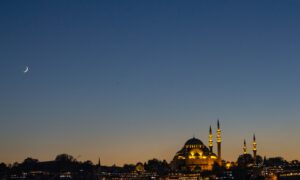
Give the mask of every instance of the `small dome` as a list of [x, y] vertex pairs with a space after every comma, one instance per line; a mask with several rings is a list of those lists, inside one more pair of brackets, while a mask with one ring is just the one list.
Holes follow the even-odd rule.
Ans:
[[187, 145], [203, 145], [203, 142], [200, 140], [194, 137], [190, 139], [185, 143], [185, 147]]

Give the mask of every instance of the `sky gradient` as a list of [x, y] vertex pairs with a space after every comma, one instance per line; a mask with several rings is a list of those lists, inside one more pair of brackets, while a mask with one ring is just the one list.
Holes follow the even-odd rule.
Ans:
[[[220, 118], [223, 139], [222, 148], [223, 159], [235, 161], [242, 152], [243, 139], [247, 140], [249, 151], [252, 134], [256, 133], [258, 154], [264, 156], [282, 156], [288, 160], [299, 159], [300, 138], [300, 93], [300, 35], [300, 1], [253, 1], [249, 2], [233, 1], [134, 1], [73, 1], [0, 1], [0, 8], [0, 137], [0, 161], [11, 163], [30, 157], [46, 160], [54, 159], [57, 154], [68, 153], [81, 160], [91, 160], [95, 163], [100, 156], [103, 165], [143, 162], [152, 158], [171, 160], [184, 143], [194, 135], [207, 145], [209, 125], [216, 131], [216, 120]], [[30, 71], [26, 74], [21, 72], [29, 65]]]

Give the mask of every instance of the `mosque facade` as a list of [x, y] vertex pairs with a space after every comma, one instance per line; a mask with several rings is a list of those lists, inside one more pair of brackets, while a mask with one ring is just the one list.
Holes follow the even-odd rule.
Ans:
[[212, 129], [210, 126], [209, 133], [209, 137], [208, 142], [209, 146], [207, 147], [201, 140], [194, 137], [186, 141], [186, 142], [182, 148], [182, 149], [177, 152], [171, 162], [171, 166], [173, 170], [186, 171], [199, 171], [197, 172], [206, 171], [210, 171], [212, 170], [215, 163], [218, 163], [220, 166], [222, 162], [221, 155], [221, 132], [219, 120], [218, 119], [217, 126], [216, 136], [217, 142], [217, 153], [216, 155], [213, 151], [213, 138]]

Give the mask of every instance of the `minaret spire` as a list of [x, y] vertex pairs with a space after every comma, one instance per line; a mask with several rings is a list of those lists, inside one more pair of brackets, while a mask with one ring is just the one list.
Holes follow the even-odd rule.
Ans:
[[221, 164], [222, 159], [221, 156], [221, 132], [219, 120], [218, 118], [217, 123], [217, 144], [218, 156], [218, 160], [220, 166]]
[[256, 164], [257, 148], [256, 139], [255, 134], [253, 134], [253, 154], [254, 164]]
[[101, 173], [101, 163], [100, 158], [99, 156], [98, 162], [96, 167], [96, 171], [99, 176]]
[[247, 151], [246, 140], [244, 139], [243, 153], [243, 154], [247, 154]]
[[212, 129], [210, 125], [209, 134], [209, 149], [212, 154], [213, 151], [213, 138]]
[[101, 163], [100, 158], [99, 156], [98, 163], [97, 165], [100, 167], [101, 167]]

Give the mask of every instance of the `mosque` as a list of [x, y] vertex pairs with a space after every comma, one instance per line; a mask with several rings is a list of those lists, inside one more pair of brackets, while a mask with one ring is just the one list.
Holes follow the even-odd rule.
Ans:
[[209, 134], [209, 147], [205, 146], [205, 145], [201, 140], [194, 137], [190, 139], [186, 142], [181, 150], [176, 153], [172, 161], [171, 162], [171, 166], [174, 170], [191, 171], [203, 171], [207, 170], [210, 171], [213, 169], [213, 165], [217, 162], [220, 166], [222, 164], [221, 153], [221, 132], [219, 120], [218, 119], [217, 126], [217, 132], [216, 130], [217, 136], [217, 156], [213, 151], [213, 138], [212, 129], [210, 125]]
[[[201, 140], [194, 137], [190, 139], [186, 142], [181, 150], [177, 152], [171, 162], [171, 166], [173, 170], [186, 171], [195, 171], [193, 172], [209, 171], [213, 170], [214, 165], [216, 162], [219, 166], [223, 166], [222, 162], [221, 151], [221, 132], [219, 120], [217, 122], [216, 140], [217, 138], [217, 155], [213, 151], [213, 138], [212, 129], [210, 125], [208, 139], [209, 147], [205, 146], [205, 145]], [[258, 165], [259, 161], [257, 153], [257, 147], [255, 133], [253, 136], [253, 158], [253, 165]], [[240, 157], [249, 155], [247, 152], [246, 142], [244, 139], [243, 153]]]

